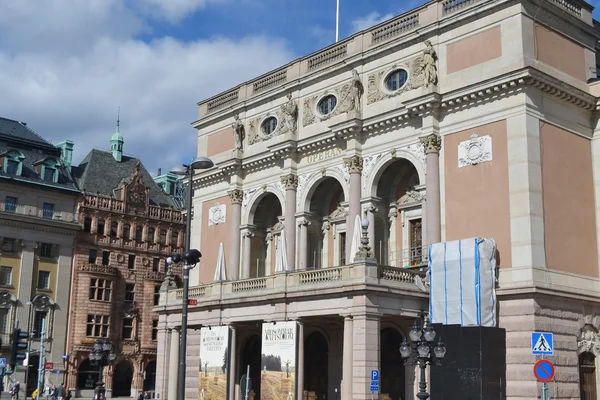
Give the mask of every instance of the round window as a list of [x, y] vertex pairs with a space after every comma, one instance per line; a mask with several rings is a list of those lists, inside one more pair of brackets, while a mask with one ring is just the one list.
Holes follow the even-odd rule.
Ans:
[[395, 91], [400, 89], [407, 83], [408, 77], [408, 72], [404, 69], [397, 69], [388, 74], [385, 80], [385, 84], [387, 89], [391, 91]]
[[268, 117], [263, 121], [261, 126], [262, 130], [266, 135], [270, 135], [271, 134], [276, 130], [278, 123], [277, 119], [274, 117]]
[[318, 111], [323, 115], [327, 115], [331, 113], [335, 108], [337, 103], [337, 98], [333, 95], [327, 95], [320, 100], [318, 104]]

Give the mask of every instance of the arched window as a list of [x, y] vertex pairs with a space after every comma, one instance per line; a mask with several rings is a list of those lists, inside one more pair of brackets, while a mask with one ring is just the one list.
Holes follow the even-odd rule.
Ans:
[[97, 228], [97, 233], [103, 235], [104, 233], [105, 227], [105, 223], [104, 219], [100, 218], [98, 221]]
[[117, 237], [118, 229], [118, 223], [116, 222], [112, 222], [111, 225], [110, 232], [110, 236], [113, 237]]
[[84, 224], [83, 228], [84, 232], [90, 233], [91, 232], [92, 218], [90, 217], [86, 217], [84, 220]]
[[165, 245], [166, 243], [166, 237], [167, 233], [166, 230], [161, 230], [160, 233], [160, 237], [159, 242], [161, 245]]
[[143, 228], [141, 226], [137, 226], [136, 228], [136, 232], [135, 239], [138, 241], [142, 241], [143, 239]]
[[147, 242], [152, 243], [154, 243], [155, 228], [149, 227], [147, 233]]
[[122, 235], [124, 239], [129, 239], [130, 237], [130, 233], [131, 227], [129, 224], [125, 224], [123, 227], [123, 231]]
[[171, 237], [171, 246], [176, 247], [177, 247], [179, 235], [179, 232], [172, 232]]
[[20, 151], [14, 150], [10, 150], [3, 154], [4, 158], [3, 169], [4, 173], [11, 175], [22, 175], [22, 163], [25, 157]]

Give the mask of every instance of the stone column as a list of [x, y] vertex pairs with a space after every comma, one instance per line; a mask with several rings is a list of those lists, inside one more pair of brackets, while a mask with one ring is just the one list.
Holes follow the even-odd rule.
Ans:
[[[157, 398], [163, 399], [167, 399], [168, 372], [169, 370], [169, 356], [170, 346], [168, 347], [169, 334], [165, 328], [161, 326], [158, 331], [157, 350], [157, 356], [156, 363], [157, 367], [156, 374], [156, 391]], [[165, 321], [160, 321], [158, 325], [163, 325]], [[71, 384], [68, 385], [75, 388], [75, 383]]]
[[237, 346], [236, 341], [237, 337], [236, 330], [236, 326], [230, 325], [231, 338], [230, 347], [228, 351], [229, 358], [228, 375], [228, 388], [229, 394], [228, 398], [233, 399], [235, 398], [235, 391], [237, 381], [238, 383], [237, 374]]
[[297, 372], [297, 399], [303, 399], [304, 385], [304, 336], [304, 325], [303, 321], [299, 320], [297, 321], [298, 327], [297, 333], [298, 347], [298, 356], [296, 368]]
[[347, 217], [346, 238], [346, 263], [351, 264], [355, 254], [351, 254], [352, 240], [354, 233], [354, 222], [357, 215], [361, 216], [361, 208], [360, 204], [362, 180], [361, 177], [363, 166], [363, 157], [356, 155], [351, 157], [344, 159], [345, 164], [349, 171], [350, 176], [349, 179], [349, 212]]
[[29, 308], [26, 304], [32, 300], [34, 293], [34, 285], [38, 278], [33, 276], [35, 259], [35, 252], [38, 247], [38, 243], [33, 241], [24, 240], [22, 241], [20, 274], [18, 284], [19, 289], [18, 294], [18, 301], [24, 306], [16, 308], [16, 318], [19, 322], [19, 327], [26, 327], [34, 322], [29, 320]]
[[250, 279], [251, 261], [251, 240], [254, 236], [254, 234], [251, 230], [247, 229], [242, 233], [243, 241], [243, 257], [242, 272], [241, 279]]
[[230, 227], [229, 256], [227, 260], [228, 272], [228, 276], [229, 280], [237, 280], [239, 277], [240, 264], [239, 266], [240, 256], [240, 248], [241, 241], [240, 230], [242, 209], [243, 191], [238, 189], [235, 189], [228, 192], [232, 207], [232, 211]]
[[[380, 370], [380, 316], [375, 314], [363, 314], [361, 315], [353, 315], [353, 357], [352, 400], [370, 400], [373, 394], [369, 391], [370, 383], [370, 370]], [[399, 351], [397, 348], [392, 351]]]
[[170, 341], [169, 373], [169, 380], [167, 385], [168, 391], [168, 399], [176, 399], [177, 397], [178, 366], [179, 360], [179, 349], [180, 335], [179, 328], [175, 328], [171, 330]]
[[341, 400], [353, 400], [352, 392], [353, 368], [353, 320], [351, 316], [344, 316], [343, 355], [342, 385], [341, 392]]
[[308, 267], [308, 227], [312, 223], [305, 218], [301, 218], [298, 222], [298, 226], [300, 227], [300, 237], [299, 270], [306, 270]]
[[419, 139], [423, 145], [426, 155], [426, 194], [427, 198], [426, 203], [426, 221], [427, 241], [424, 245], [441, 242], [440, 189], [440, 176], [439, 155], [441, 148], [441, 137], [438, 133], [433, 133]]
[[291, 173], [280, 177], [286, 191], [285, 202], [285, 209], [284, 213], [285, 219], [284, 226], [284, 230], [286, 237], [287, 247], [286, 251], [287, 255], [288, 270], [292, 271], [296, 269], [295, 261], [296, 255], [296, 226], [294, 222], [295, 221], [296, 207], [296, 193], [298, 185], [298, 179], [297, 175]]

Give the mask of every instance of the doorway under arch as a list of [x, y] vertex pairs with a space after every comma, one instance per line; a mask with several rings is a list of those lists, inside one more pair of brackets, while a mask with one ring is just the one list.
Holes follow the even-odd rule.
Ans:
[[127, 397], [131, 396], [131, 389], [133, 377], [134, 372], [132, 362], [124, 360], [115, 365], [113, 373], [112, 397], [117, 397], [122, 396]]
[[304, 372], [304, 390], [315, 393], [318, 399], [327, 398], [328, 394], [328, 343], [326, 337], [320, 332], [313, 332], [305, 339], [304, 352], [305, 363]]
[[405, 397], [405, 373], [404, 362], [399, 351], [403, 338], [399, 331], [393, 328], [389, 327], [382, 330], [380, 337], [381, 382], [381, 393], [389, 395], [393, 399]]
[[235, 380], [238, 384], [242, 376], [246, 374], [247, 367], [250, 366], [251, 389], [255, 392], [255, 398], [260, 399], [261, 366], [262, 355], [261, 352], [261, 336], [254, 334], [247, 339], [242, 351], [241, 358], [242, 362], [239, 368], [239, 378]]
[[95, 388], [99, 378], [99, 367], [91, 363], [90, 359], [85, 359], [80, 363], [77, 374], [77, 389], [82, 390], [88, 389], [92, 390]]
[[156, 361], [151, 361], [146, 365], [145, 372], [143, 387], [144, 392], [145, 391], [154, 391], [155, 389], [156, 377]]

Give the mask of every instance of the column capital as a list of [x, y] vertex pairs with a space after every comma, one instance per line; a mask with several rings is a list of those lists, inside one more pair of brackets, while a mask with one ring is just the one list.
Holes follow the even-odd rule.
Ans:
[[435, 133], [433, 133], [419, 138], [421, 144], [424, 146], [425, 154], [433, 153], [437, 154], [440, 152], [442, 144], [442, 139], [440, 135]]
[[239, 189], [233, 189], [227, 192], [232, 204], [242, 204], [243, 198], [243, 191]]
[[290, 173], [289, 174], [281, 176], [281, 182], [284, 186], [286, 191], [287, 190], [297, 190], [298, 184], [298, 178], [296, 174]]
[[303, 217], [301, 217], [297, 222], [298, 226], [310, 226], [311, 224], [311, 223], [307, 218]]
[[341, 317], [343, 317], [345, 321], [349, 321], [353, 320], [353, 315], [349, 314], [342, 314]]
[[38, 243], [37, 241], [27, 240], [21, 240], [21, 246], [24, 248], [33, 249], [37, 249], [38, 245]]
[[350, 174], [356, 173], [357, 174], [361, 174], [363, 169], [363, 157], [356, 155], [346, 158], [343, 159], [345, 165], [348, 169]]
[[253, 231], [252, 233], [252, 230], [248, 228], [247, 228], [243, 230], [242, 235], [243, 238], [253, 238], [255, 235]]

